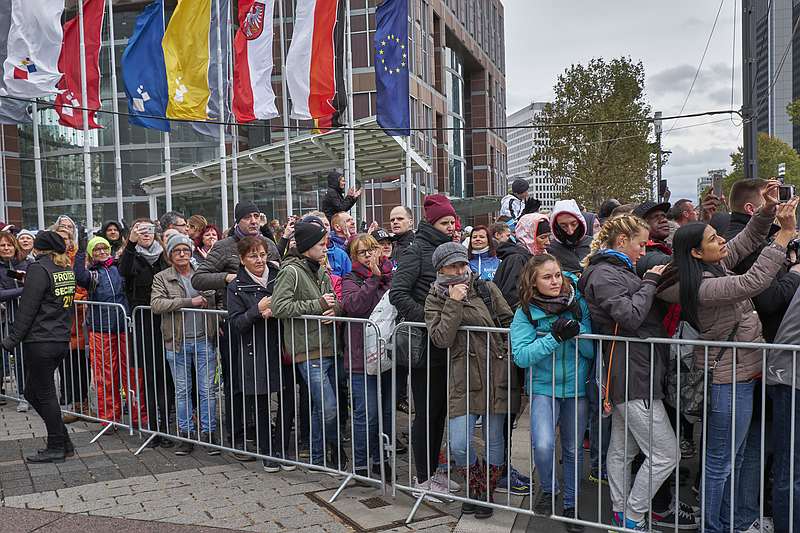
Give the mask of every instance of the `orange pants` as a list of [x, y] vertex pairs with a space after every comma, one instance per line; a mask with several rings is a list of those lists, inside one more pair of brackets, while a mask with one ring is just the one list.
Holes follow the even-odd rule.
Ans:
[[[98, 418], [108, 421], [122, 422], [123, 402], [122, 391], [128, 389], [127, 337], [125, 333], [103, 333], [89, 331], [89, 338], [90, 357], [91, 361], [97, 398]], [[137, 376], [131, 374], [133, 388], [139, 389]], [[138, 410], [140, 403], [135, 401]]]

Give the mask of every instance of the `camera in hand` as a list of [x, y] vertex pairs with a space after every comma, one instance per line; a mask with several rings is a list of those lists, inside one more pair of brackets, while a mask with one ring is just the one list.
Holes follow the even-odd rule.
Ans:
[[24, 281], [25, 273], [26, 272], [22, 271], [11, 269], [7, 269], [7, 276], [18, 281]]
[[792, 239], [787, 245], [787, 259], [790, 265], [795, 265], [800, 263], [800, 239]]
[[795, 195], [795, 187], [792, 185], [779, 185], [779, 201], [786, 202], [792, 199]]

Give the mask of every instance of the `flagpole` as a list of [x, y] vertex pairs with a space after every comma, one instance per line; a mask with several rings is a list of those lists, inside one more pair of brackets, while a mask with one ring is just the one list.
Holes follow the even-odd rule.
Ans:
[[284, 0], [278, 0], [280, 24], [281, 71], [283, 122], [284, 165], [287, 216], [293, 215], [293, 201], [292, 182], [291, 163], [289, 141], [289, 115], [287, 90], [286, 69], [285, 32], [284, 27], [285, 23], [284, 12]]
[[2, 205], [2, 215], [4, 221], [8, 222], [9, 218], [8, 204], [6, 196], [7, 182], [7, 172], [5, 152], [5, 126], [0, 123], [0, 201], [0, 205]]
[[[239, 147], [238, 124], [232, 125], [232, 174], [231, 178], [232, 186], [232, 194], [234, 207], [239, 201], [238, 165]], [[228, 48], [228, 79], [233, 79], [233, 34], [230, 30], [226, 31]], [[226, 28], [233, 29], [232, 11], [231, 2], [227, 3]], [[233, 108], [232, 98], [234, 93], [231, 89], [230, 95], [226, 95], [226, 101], [230, 102], [231, 108]], [[222, 116], [227, 116], [226, 113], [221, 113]]]
[[221, 13], [219, 4], [220, 0], [214, 0], [217, 23], [216, 29], [217, 37], [217, 82], [219, 113], [220, 117], [219, 132], [219, 148], [221, 209], [221, 227], [226, 228], [229, 222], [228, 217], [227, 165], [225, 160], [226, 156], [224, 108], [224, 103], [225, 99], [223, 89], [222, 47], [221, 18]]
[[412, 160], [410, 150], [411, 152], [411, 136], [406, 136], [405, 165], [405, 173], [406, 177], [405, 184], [406, 190], [405, 194], [407, 203], [407, 207], [413, 211], [414, 209], [414, 202], [412, 174]]
[[89, 229], [93, 228], [93, 205], [91, 167], [91, 159], [89, 143], [88, 104], [88, 99], [86, 63], [86, 55], [84, 23], [83, 0], [78, 0], [80, 51], [81, 94], [83, 129], [83, 154], [84, 182], [86, 209], [86, 214], [85, 227]]
[[[349, 127], [348, 136], [348, 167], [350, 178], [350, 187], [356, 187], [355, 135], [354, 127], [353, 97], [353, 72], [352, 49], [351, 14], [351, 7], [350, 0], [345, 0], [346, 44], [347, 106], [347, 118]], [[366, 216], [363, 210], [363, 206], [360, 205], [356, 215]], [[365, 203], [365, 198], [361, 200]]]
[[35, 100], [32, 104], [32, 123], [34, 146], [34, 160], [35, 180], [36, 194], [37, 216], [37, 229], [45, 229], [44, 205], [43, 184], [41, 162], [41, 152], [39, 132], [39, 124], [38, 105]]
[[113, 4], [112, 0], [108, 0], [109, 30], [112, 86], [112, 97], [114, 148], [114, 163], [115, 185], [117, 212], [117, 220], [121, 221], [124, 217], [122, 174], [120, 143], [119, 121], [117, 91], [117, 79], [115, 49], [114, 16], [113, 11]]
[[[165, 203], [166, 211], [172, 211], [172, 185], [171, 176], [172, 168], [171, 161], [170, 132], [168, 131], [163, 132], [164, 158], [165, 180]], [[166, 28], [165, 13], [165, 6], [162, 0], [162, 29], [165, 33]], [[155, 202], [155, 210], [151, 209], [151, 211], [155, 211], [153, 218], [157, 218], [157, 202]]]

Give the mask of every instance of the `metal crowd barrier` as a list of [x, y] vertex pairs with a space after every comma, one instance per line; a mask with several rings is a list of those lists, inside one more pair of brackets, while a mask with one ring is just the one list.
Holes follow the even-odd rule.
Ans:
[[[602, 378], [605, 367], [591, 367], [586, 377], [586, 400], [595, 400], [585, 422], [579, 424], [578, 402], [573, 403], [572, 423], [560, 428], [560, 438], [554, 436], [550, 486], [556, 488], [560, 477], [557, 472], [558, 442], [571, 433], [575, 508], [579, 510], [576, 517], [563, 516], [557, 505], [558, 493], [554, 493], [549, 512], [536, 511], [542, 479], [535, 488], [532, 480], [527, 495], [512, 496], [510, 475], [506, 479], [505, 496], [485, 489], [477, 498], [464, 487], [454, 490], [458, 482], [470, 486], [471, 476], [478, 475], [482, 478], [477, 485], [490, 489], [496, 478], [488, 463], [478, 457], [479, 469], [461, 470], [457, 477], [453, 463], [452, 439], [456, 437], [463, 440], [464, 435], [452, 435], [453, 379], [461, 379], [465, 391], [471, 391], [470, 380], [478, 377], [485, 384], [487, 379], [479, 362], [485, 362], [487, 369], [498, 364], [505, 372], [505, 382], [509, 384], [517, 368], [512, 361], [508, 329], [496, 328], [461, 327], [458, 333], [468, 332], [465, 349], [473, 351], [466, 361], [457, 362], [449, 350], [437, 350], [425, 334], [420, 364], [412, 369], [405, 384], [414, 400], [416, 414], [403, 421], [404, 414], [395, 411], [394, 436], [400, 427], [407, 424], [410, 449], [415, 451], [407, 473], [400, 474], [396, 456], [392, 466], [396, 479], [392, 494], [399, 490], [413, 495], [417, 499], [405, 523], [410, 523], [423, 500], [454, 501], [550, 518], [564, 523], [620, 531], [630, 530], [612, 523], [609, 516], [611, 504], [603, 483], [597, 481], [595, 505], [591, 500], [582, 504], [590, 494], [580, 486], [588, 474], [580, 466], [587, 463], [602, 477], [606, 460], [602, 451], [594, 464], [582, 459], [587, 455], [583, 447], [584, 436], [592, 416], [624, 425], [621, 450], [623, 468], [616, 478], [627, 506], [633, 478], [630, 465], [646, 443], [649, 453], [644, 459], [645, 466], [652, 455], [655, 445], [673, 451], [670, 457], [655, 458], [662, 473], [665, 469], [670, 473], [660, 487], [653, 482], [653, 468], [645, 480], [647, 509], [644, 515], [650, 529], [711, 531], [706, 522], [712, 511], [717, 521], [727, 518], [724, 531], [745, 531], [758, 519], [760, 531], [772, 531], [770, 522], [764, 520], [766, 499], [764, 487], [769, 475], [766, 462], [767, 448], [767, 420], [771, 414], [767, 409], [767, 380], [737, 383], [737, 365], [742, 350], [760, 351], [761, 377], [775, 370], [767, 367], [767, 352], [782, 350], [791, 354], [793, 368], [797, 369], [797, 355], [800, 345], [625, 338], [602, 335], [583, 335], [576, 338], [592, 344], [597, 359], [616, 340], [617, 364], [624, 361], [626, 379], [625, 398], [610, 419], [604, 417]], [[699, 434], [698, 454], [702, 462], [681, 461], [682, 419], [680, 394], [662, 402], [666, 409], [656, 408], [659, 398], [654, 397], [654, 378], [652, 370], [658, 356], [668, 365], [671, 345], [702, 350], [706, 366], [713, 363], [718, 350], [727, 347], [733, 359], [733, 382], [728, 388], [733, 399], [742, 390], [741, 400], [729, 403], [730, 409], [720, 411], [722, 422], [731, 428], [723, 434], [707, 426], [711, 413], [708, 374], [703, 375], [704, 396], [702, 414], [694, 432]], [[786, 449], [773, 449], [776, 463], [782, 465], [788, 473], [788, 487], [783, 486], [785, 508], [773, 509], [777, 531], [794, 531], [797, 520], [794, 501], [800, 494], [795, 492], [795, 455], [800, 460], [800, 455], [795, 448], [795, 407], [790, 407], [784, 419], [789, 421], [788, 427], [772, 428], [787, 441]], [[507, 410], [494, 417], [483, 416], [483, 435], [493, 436], [491, 424], [503, 423], [503, 457], [506, 467], [514, 467], [533, 480], [535, 453], [532, 440], [521, 464], [513, 464], [509, 436], [515, 414]], [[649, 353], [649, 383], [644, 383], [649, 393], [641, 400], [628, 400], [631, 346], [644, 345]], [[702, 466], [709, 455], [709, 433], [714, 443], [729, 442], [725, 451], [734, 483], [707, 479], [708, 467]], [[699, 510], [694, 510], [681, 490], [681, 465], [690, 469], [690, 479], [697, 477]], [[412, 343], [412, 331], [425, 332], [424, 323], [403, 322], [395, 328], [392, 345], [395, 354], [399, 343]], [[487, 449], [496, 449], [477, 435], [471, 422], [466, 440], [467, 465], [472, 463], [472, 447], [485, 457]], [[737, 409], [748, 411], [752, 402], [759, 400], [761, 409], [754, 412], [747, 432], [737, 438]], [[676, 500], [681, 502], [680, 509], [694, 514], [695, 525], [679, 524], [679, 513], [674, 513], [670, 521], [655, 512], [675, 510]], [[634, 409], [644, 405], [646, 438], [629, 423]], [[488, 340], [499, 334], [505, 336], [502, 359], [491, 356]], [[567, 357], [551, 353], [551, 364], [564, 364], [567, 360], [577, 368], [580, 356], [577, 341], [573, 353]], [[727, 496], [730, 504], [710, 510], [706, 506], [707, 490], [717, 491], [717, 502]], [[791, 387], [791, 406], [796, 406], [797, 377], [795, 372], [791, 377], [783, 376], [783, 382]], [[491, 413], [487, 392], [483, 403], [476, 407], [464, 406], [467, 413]], [[600, 425], [596, 438], [599, 451], [612, 436]], [[678, 365], [675, 375], [678, 392], [689, 370]], [[654, 440], [654, 431], [659, 425], [675, 440]], [[665, 508], [654, 509], [654, 498], [659, 497], [659, 488], [666, 491]], [[671, 409], [675, 416], [665, 427], [659, 413]], [[437, 478], [436, 482], [420, 483], [415, 474]], [[533, 395], [526, 395], [527, 417], [532, 412]], [[432, 463], [440, 453], [445, 455], [444, 467]], [[551, 418], [556, 419], [556, 402], [550, 402]], [[555, 369], [550, 377], [553, 393], [556, 389]], [[579, 378], [576, 372], [573, 385], [577, 391]], [[529, 386], [536, 371], [534, 366], [529, 375]], [[393, 360], [393, 375], [397, 370], [397, 360]], [[392, 391], [392, 402], [397, 398], [397, 390]], [[747, 464], [740, 459], [743, 454], [749, 458]], [[635, 432], [639, 434], [639, 445], [635, 443]], [[475, 348], [470, 347], [471, 342], [480, 344]], [[524, 407], [515, 415], [523, 415]], [[569, 461], [561, 453], [563, 462]]]
[[[239, 332], [226, 311], [185, 308], [158, 315], [150, 306], [133, 309], [135, 360], [134, 372], [144, 412], [135, 428], [149, 436], [136, 453], [140, 453], [158, 437], [265, 461], [265, 469], [292, 469], [298, 466], [345, 478], [331, 501], [352, 481], [384, 487], [387, 479], [388, 455], [393, 449], [384, 435], [382, 391], [381, 376], [354, 371], [349, 361], [359, 359], [349, 338], [363, 346], [367, 333], [380, 340], [378, 328], [370, 320], [340, 317], [306, 316], [294, 319], [286, 332], [278, 319], [247, 319], [247, 330]], [[295, 333], [305, 338], [329, 334], [331, 342], [323, 348], [325, 357], [318, 359], [306, 342], [302, 347], [295, 344]], [[376, 370], [386, 346], [379, 341], [377, 359], [361, 353], [362, 368]], [[390, 377], [388, 358], [384, 359], [385, 377]]]
[[[417, 499], [406, 522], [411, 522], [423, 500], [454, 501], [548, 518], [569, 524], [627, 531], [609, 521], [610, 502], [603, 483], [597, 483], [595, 504], [581, 485], [585, 480], [583, 436], [596, 416], [598, 458], [589, 464], [602, 477], [606, 461], [603, 444], [616, 432], [623, 466], [615, 479], [626, 499], [635, 475], [630, 468], [641, 447], [665, 446], [672, 454], [658, 458], [670, 474], [659, 488], [650, 470], [646, 490], [648, 529], [680, 530], [677, 513], [670, 524], [655, 514], [653, 499], [666, 490], [667, 512], [678, 501], [688, 503], [681, 491], [682, 463], [699, 484], [699, 512], [695, 512], [697, 530], [708, 531], [707, 519], [727, 519], [724, 530], [745, 531], [757, 519], [762, 531], [770, 531], [764, 518], [769, 500], [767, 455], [774, 457], [773, 513], [777, 531], [800, 531], [795, 504], [795, 473], [797, 399], [797, 345], [628, 338], [586, 334], [575, 339], [591, 343], [596, 360], [614, 341], [618, 360], [622, 356], [628, 386], [631, 348], [644, 345], [649, 353], [648, 398], [643, 399], [646, 429], [632, 427], [631, 416], [639, 405], [627, 398], [605, 418], [602, 379], [607, 369], [594, 363], [586, 376], [573, 375], [575, 389], [585, 380], [587, 402], [593, 404], [583, 422], [573, 401], [572, 423], [554, 432], [550, 484], [554, 489], [559, 480], [557, 442], [570, 435], [575, 448], [571, 458], [576, 517], [562, 515], [554, 496], [548, 513], [537, 507], [541, 478], [532, 444], [514, 462], [510, 437], [516, 417], [531, 416], [535, 398], [513, 387], [522, 371], [513, 362], [508, 328], [459, 327], [458, 335], [466, 335], [467, 360], [432, 346], [426, 334], [421, 356], [401, 385], [396, 380], [398, 345], [411, 342], [428, 328], [422, 323], [405, 322], [397, 325], [388, 351], [375, 324], [365, 319], [317, 316], [297, 317], [284, 331], [281, 321], [256, 318], [244, 334], [236, 330], [225, 311], [184, 309], [158, 315], [149, 307], [135, 308], [130, 321], [122, 305], [76, 301], [74, 341], [59, 370], [61, 404], [72, 404], [63, 411], [106, 425], [95, 440], [111, 427], [135, 428], [149, 436], [137, 454], [159, 437], [263, 460], [269, 469], [300, 467], [344, 477], [331, 502], [352, 482], [411, 493]], [[731, 387], [710, 389], [706, 372], [702, 414], [692, 433], [699, 433], [700, 461], [722, 448], [734, 483], [707, 477], [712, 468], [681, 459], [682, 433], [680, 394], [669, 407], [676, 415], [667, 427], [654, 420], [658, 413], [653, 370], [670, 346], [699, 348], [707, 367], [723, 347], [734, 360]], [[20, 401], [24, 395], [24, 353], [19, 349], [12, 360], [2, 359], [4, 397]], [[782, 385], [768, 386], [766, 380], [737, 382], [735, 364], [743, 350], [760, 352], [761, 374]], [[728, 390], [744, 399], [712, 414], [707, 392]], [[488, 382], [487, 370], [500, 369], [498, 390], [485, 388], [477, 406], [471, 396], [476, 381]], [[791, 354], [792, 374], [767, 366], [767, 355], [779, 351]], [[414, 414], [407, 417], [395, 408], [399, 386], [405, 386], [413, 403]], [[527, 494], [512, 495], [511, 467], [531, 479]], [[5, 334], [13, 321], [14, 306], [7, 301], [0, 313], [0, 336]], [[578, 368], [581, 356], [577, 345], [569, 357], [552, 352], [551, 365], [570, 363]], [[396, 445], [403, 429], [407, 430], [410, 450], [407, 463], [398, 457]], [[460, 453], [470, 467], [475, 456], [490, 457], [494, 462], [478, 460], [476, 468], [456, 468], [453, 458]], [[776, 402], [772, 433], [767, 437], [768, 396]], [[744, 422], [758, 400], [746, 434], [737, 436], [738, 413]], [[321, 360], [308, 340], [328, 335]], [[678, 391], [689, 372], [678, 364], [675, 376]], [[452, 397], [457, 383], [465, 397], [463, 410]], [[709, 509], [710, 490], [717, 502], [727, 496], [729, 503]], [[520, 407], [493, 410], [497, 398]], [[466, 431], [452, 419], [467, 412]], [[494, 487], [503, 471], [493, 467], [506, 467], [505, 486]], [[475, 431], [477, 414], [483, 415], [481, 437]], [[725, 434], [707, 424], [711, 415]], [[556, 402], [549, 403], [550, 417], [556, 419]], [[367, 375], [353, 368], [355, 360], [363, 364]], [[556, 392], [556, 371], [547, 376]], [[536, 370], [533, 366], [527, 384], [532, 385]], [[489, 488], [505, 489], [505, 495], [495, 494]]]

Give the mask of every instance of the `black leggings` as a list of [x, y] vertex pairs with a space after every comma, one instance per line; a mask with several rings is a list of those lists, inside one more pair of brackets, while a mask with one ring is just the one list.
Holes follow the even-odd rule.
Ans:
[[[447, 367], [432, 366], [430, 370], [430, 382], [429, 384], [426, 368], [411, 369], [411, 384], [415, 413], [411, 430], [411, 440], [415, 463], [418, 482], [422, 483], [430, 478], [437, 468], [447, 414]], [[430, 393], [430, 402], [427, 401]]]
[[59, 405], [55, 386], [54, 373], [69, 351], [69, 343], [24, 343], [24, 350], [26, 361], [26, 384], [25, 389], [26, 399], [44, 421], [48, 434], [48, 448], [64, 449], [66, 431]]

